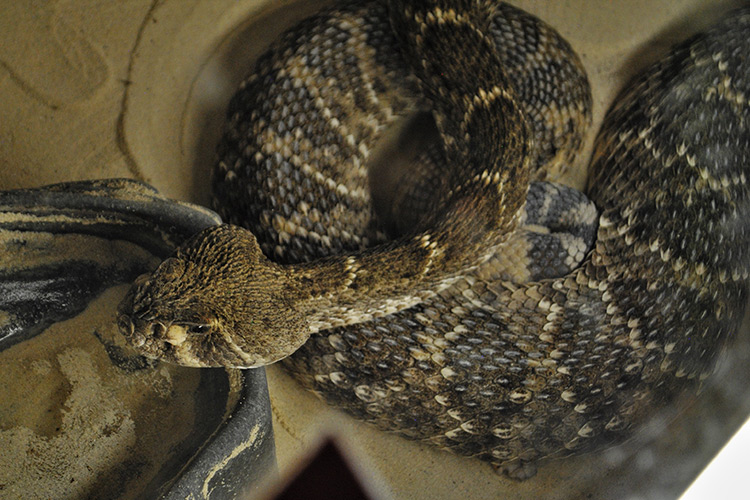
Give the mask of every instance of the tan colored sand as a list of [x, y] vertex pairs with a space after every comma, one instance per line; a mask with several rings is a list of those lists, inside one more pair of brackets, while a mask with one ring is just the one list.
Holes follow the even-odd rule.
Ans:
[[[314, 9], [320, 2], [272, 2], [268, 0], [193, 0], [154, 2], [147, 0], [106, 3], [90, 0], [58, 0], [38, 4], [33, 14], [12, 0], [0, 0], [0, 137], [0, 188], [31, 186], [57, 181], [125, 175], [147, 180], [171, 196], [206, 203], [206, 178], [227, 97], [248, 69], [246, 62], [280, 29]], [[340, 432], [375, 476], [380, 487], [397, 498], [496, 498], [504, 493], [515, 498], [537, 498], [541, 492], [564, 498], [575, 486], [574, 471], [617, 461], [613, 454], [552, 464], [530, 482], [519, 485], [495, 476], [486, 465], [450, 455], [379, 432], [330, 410], [275, 367], [268, 370], [279, 462], [282, 472], [319, 439], [319, 428]], [[624, 82], [668, 47], [716, 19], [730, 7], [742, 3], [736, 0], [635, 0], [621, 3], [601, 0], [523, 0], [514, 3], [540, 16], [562, 31], [580, 55], [593, 83], [595, 126]], [[118, 420], [116, 407], [111, 418], [121, 423], [123, 443], [132, 438], [126, 419]], [[62, 370], [61, 360], [81, 355], [73, 349], [61, 358], [50, 359], [50, 369]], [[42, 381], [46, 369], [43, 363], [28, 368]], [[585, 174], [581, 169], [568, 182], [580, 186]], [[49, 432], [51, 422], [37, 424], [36, 432]], [[47, 388], [49, 399], [61, 398], [59, 393]]]
[[104, 337], [114, 337], [112, 319], [113, 305], [124, 295], [125, 287], [118, 287], [105, 293], [76, 318], [56, 324], [43, 334], [0, 353], [0, 370], [4, 383], [0, 385], [0, 486], [0, 498], [120, 498], [139, 498], [139, 494], [173, 453], [173, 448], [188, 436], [194, 422], [193, 394], [198, 386], [199, 375], [196, 371], [165, 365], [128, 373], [112, 365], [103, 346], [94, 336], [94, 330]]

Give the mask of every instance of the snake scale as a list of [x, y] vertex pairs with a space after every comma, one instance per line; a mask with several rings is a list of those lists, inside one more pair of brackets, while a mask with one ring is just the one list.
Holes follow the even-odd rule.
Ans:
[[[629, 86], [608, 113], [594, 149], [586, 198], [571, 189], [543, 181], [555, 178], [578, 158], [592, 104], [583, 68], [568, 44], [547, 24], [506, 4], [483, 1], [380, 1], [342, 3], [303, 21], [277, 39], [233, 98], [213, 180], [216, 208], [228, 223], [208, 229], [191, 238], [149, 276], [140, 277], [119, 308], [119, 322], [126, 337], [142, 354], [190, 366], [258, 367], [282, 359], [295, 377], [330, 403], [380, 427], [488, 462], [517, 478], [529, 477], [539, 459], [576, 453], [626, 437], [648, 416], [709, 376], [724, 343], [738, 328], [748, 296], [750, 194], [746, 180], [750, 148], [748, 123], [750, 11], [739, 11], [706, 34], [683, 43]], [[370, 192], [375, 183], [367, 164], [386, 130], [405, 115], [431, 112], [439, 139], [392, 188], [396, 231], [378, 223]], [[558, 240], [543, 239], [556, 231], [555, 220], [573, 233]], [[553, 249], [551, 258], [540, 255], [540, 248]]]

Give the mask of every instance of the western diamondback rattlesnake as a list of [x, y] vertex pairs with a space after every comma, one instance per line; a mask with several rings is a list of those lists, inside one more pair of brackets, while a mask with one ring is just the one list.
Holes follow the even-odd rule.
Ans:
[[[285, 34], [261, 59], [230, 105], [229, 120], [213, 182], [218, 209], [229, 224], [203, 230], [134, 287], [120, 306], [121, 329], [142, 354], [192, 366], [259, 366], [284, 358], [293, 375], [331, 403], [381, 427], [501, 466], [516, 477], [528, 477], [539, 458], [576, 452], [629, 434], [644, 417], [708, 375], [725, 339], [737, 328], [748, 296], [748, 186], [747, 62], [750, 13], [738, 12], [706, 35], [682, 45], [631, 85], [608, 114], [595, 146], [588, 195], [600, 212], [592, 250], [586, 249], [587, 229], [597, 224], [590, 206], [570, 189], [550, 184], [529, 184], [562, 169], [576, 157], [589, 117], [590, 98], [585, 76], [571, 48], [546, 24], [508, 5], [481, 1], [383, 2], [346, 3], [307, 19]], [[366, 162], [375, 143], [397, 116], [425, 108], [433, 111], [442, 146], [431, 149], [417, 169], [397, 183], [393, 213], [409, 221], [388, 238], [373, 218]], [[517, 231], [556, 218], [577, 234], [556, 240]], [[526, 260], [521, 272], [511, 268], [518, 248], [530, 255], [546, 245], [558, 251], [550, 266]]]

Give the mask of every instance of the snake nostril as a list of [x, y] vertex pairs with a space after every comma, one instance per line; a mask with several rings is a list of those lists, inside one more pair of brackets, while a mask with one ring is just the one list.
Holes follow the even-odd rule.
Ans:
[[125, 315], [119, 317], [117, 322], [119, 330], [126, 336], [132, 336], [135, 330], [135, 326], [132, 320]]
[[166, 330], [165, 326], [160, 323], [153, 323], [150, 327], [150, 335], [156, 338], [161, 338], [165, 335]]

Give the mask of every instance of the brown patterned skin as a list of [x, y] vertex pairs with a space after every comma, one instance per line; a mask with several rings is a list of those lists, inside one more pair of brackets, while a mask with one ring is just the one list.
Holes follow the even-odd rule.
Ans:
[[[213, 185], [223, 219], [248, 226], [255, 235], [229, 224], [203, 231], [134, 287], [119, 309], [123, 332], [144, 354], [194, 366], [258, 366], [298, 352], [284, 361], [296, 378], [334, 405], [383, 428], [463, 454], [486, 460], [519, 478], [528, 477], [538, 459], [579, 452], [629, 436], [642, 420], [709, 375], [725, 339], [737, 329], [748, 298], [748, 216], [750, 197], [746, 181], [750, 139], [747, 105], [750, 15], [746, 10], [729, 18], [709, 34], [679, 48], [635, 82], [610, 111], [597, 140], [588, 194], [600, 211], [594, 248], [561, 277], [510, 276], [506, 260], [519, 240], [505, 232], [534, 219], [538, 204], [527, 184], [559, 170], [577, 154], [591, 105], [585, 78], [571, 49], [547, 25], [506, 5], [477, 2], [392, 2], [390, 14], [381, 3], [347, 4], [299, 24], [270, 50], [234, 99]], [[448, 166], [418, 185], [434, 186], [432, 211], [416, 221], [416, 231], [385, 242], [372, 218], [365, 163], [374, 144], [395, 116], [423, 106], [433, 107]], [[578, 206], [567, 211], [583, 219], [594, 216]]]

